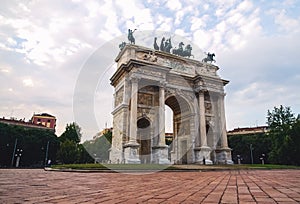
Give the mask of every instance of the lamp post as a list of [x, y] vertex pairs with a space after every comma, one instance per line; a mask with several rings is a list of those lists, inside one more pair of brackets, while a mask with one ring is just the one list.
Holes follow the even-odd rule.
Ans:
[[97, 156], [94, 152], [93, 156], [94, 154], [94, 162], [96, 165], [96, 156]]
[[[47, 144], [45, 156], [45, 161], [44, 166], [47, 166], [48, 164], [48, 155], [49, 145], [50, 141], [48, 141]], [[49, 165], [50, 165], [50, 164], [49, 163]]]
[[20, 149], [17, 149], [16, 152], [15, 156], [17, 157], [16, 162], [16, 167], [19, 167], [20, 161], [22, 155], [22, 151], [24, 150]]
[[241, 164], [241, 160], [240, 155], [237, 155], [238, 164], [240, 165]]
[[15, 142], [14, 149], [13, 150], [11, 163], [11, 167], [13, 167], [14, 163], [15, 151], [16, 151], [17, 143], [17, 139], [16, 137]]
[[250, 144], [250, 148], [251, 160], [251, 164], [253, 164], [253, 149], [252, 144]]
[[261, 158], [260, 159], [262, 163], [263, 166], [265, 162], [264, 161], [265, 154], [262, 154]]

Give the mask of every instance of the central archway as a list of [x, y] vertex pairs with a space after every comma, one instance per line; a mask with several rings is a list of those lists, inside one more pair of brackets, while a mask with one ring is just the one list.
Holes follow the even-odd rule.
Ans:
[[172, 162], [182, 164], [187, 164], [191, 158], [190, 150], [191, 138], [191, 123], [190, 118], [191, 114], [191, 110], [190, 106], [187, 101], [183, 97], [176, 95], [172, 95], [167, 97], [165, 101], [165, 105], [167, 105], [172, 110], [173, 114], [173, 140], [169, 148], [169, 156]]

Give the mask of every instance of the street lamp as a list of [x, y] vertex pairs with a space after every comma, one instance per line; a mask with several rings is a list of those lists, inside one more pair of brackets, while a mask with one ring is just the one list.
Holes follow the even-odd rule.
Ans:
[[241, 159], [240, 155], [237, 155], [238, 164], [241, 164]]
[[45, 156], [45, 159], [44, 166], [50, 165], [51, 164], [51, 160], [48, 160], [48, 156], [49, 146], [50, 141], [48, 141], [47, 144]]
[[17, 145], [17, 139], [16, 137], [13, 151], [12, 155], [11, 166], [12, 167], [13, 167], [15, 154], [16, 149]]
[[265, 162], [265, 160], [264, 162], [265, 154], [262, 154], [262, 157], [260, 159], [262, 163], [263, 166]]
[[22, 151], [24, 150], [20, 149], [17, 149], [16, 152], [15, 157], [17, 157], [16, 162], [16, 167], [19, 167], [20, 161], [22, 155]]
[[253, 149], [252, 144], [250, 144], [250, 148], [251, 160], [251, 164], [253, 164], [253, 151], [254, 147]]
[[93, 156], [94, 154], [94, 163], [96, 164], [98, 162], [97, 159], [98, 161], [97, 154], [94, 153]]

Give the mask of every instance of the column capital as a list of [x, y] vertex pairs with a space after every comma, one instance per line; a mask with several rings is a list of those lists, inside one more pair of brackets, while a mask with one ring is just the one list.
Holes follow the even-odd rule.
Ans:
[[159, 81], [158, 84], [159, 87], [162, 88], [166, 88], [167, 83], [164, 81]]
[[195, 90], [195, 92], [199, 94], [200, 92], [204, 92], [203, 93], [207, 91], [209, 91], [205, 88], [201, 87], [197, 87], [193, 90]]
[[139, 82], [141, 78], [137, 77], [131, 77], [128, 79], [132, 82], [130, 83], [138, 83]]

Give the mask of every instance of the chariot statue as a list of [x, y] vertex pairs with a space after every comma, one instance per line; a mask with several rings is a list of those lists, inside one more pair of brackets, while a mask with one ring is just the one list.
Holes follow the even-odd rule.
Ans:
[[191, 54], [192, 48], [192, 46], [190, 44], [186, 45], [186, 46], [183, 50], [184, 43], [182, 42], [179, 43], [179, 48], [177, 49], [173, 49], [172, 52], [173, 54], [184, 57], [188, 57], [189, 58], [190, 56], [194, 56], [193, 57], [195, 56]]

